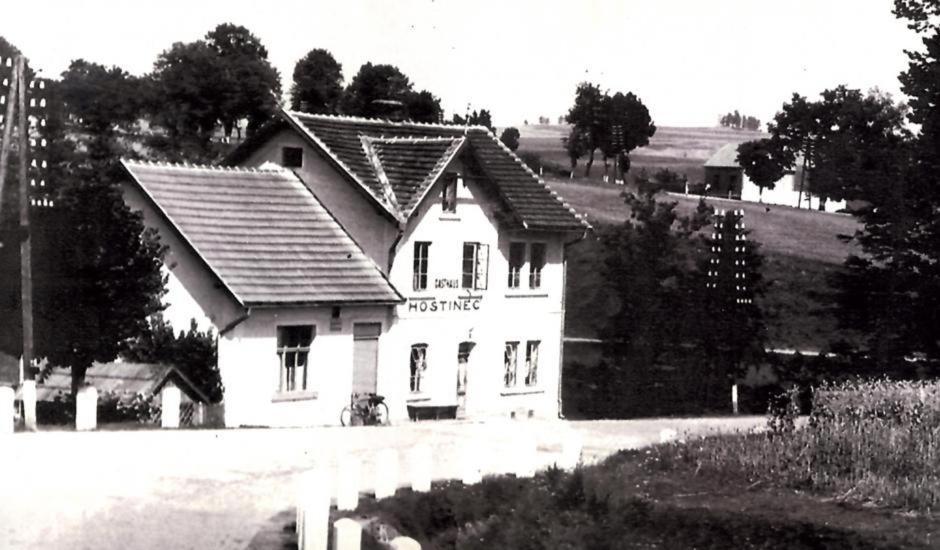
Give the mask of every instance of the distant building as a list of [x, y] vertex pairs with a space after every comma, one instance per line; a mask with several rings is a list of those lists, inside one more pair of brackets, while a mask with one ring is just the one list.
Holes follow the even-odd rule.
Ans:
[[[820, 209], [820, 198], [805, 191], [801, 195], [799, 191], [802, 170], [798, 162], [795, 171], [789, 171], [775, 184], [773, 189], [762, 189], [749, 179], [737, 159], [738, 143], [730, 143], [720, 148], [704, 165], [705, 173], [706, 195], [769, 204], [814, 209]], [[846, 208], [845, 201], [831, 201], [823, 201], [823, 211], [836, 212]], [[804, 188], [808, 186], [808, 173], [804, 183]]]
[[553, 417], [559, 414], [566, 245], [583, 237], [587, 225], [485, 128], [387, 121], [285, 112], [238, 147], [228, 159], [229, 168], [127, 162], [126, 202], [143, 211], [146, 225], [157, 228], [169, 251], [166, 258], [170, 310], [177, 304], [219, 330], [219, 367], [225, 390], [226, 425], [336, 425], [352, 393], [378, 393], [386, 397], [393, 420], [403, 420], [425, 409], [468, 418], [517, 415]]

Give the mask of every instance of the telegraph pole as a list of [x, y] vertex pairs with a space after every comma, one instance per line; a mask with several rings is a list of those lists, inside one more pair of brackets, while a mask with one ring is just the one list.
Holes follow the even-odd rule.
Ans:
[[19, 206], [21, 283], [22, 331], [23, 340], [22, 347], [22, 358], [24, 369], [24, 380], [33, 380], [33, 322], [31, 246], [29, 225], [29, 212], [28, 161], [27, 157], [29, 137], [27, 127], [25, 69], [25, 59], [21, 56], [17, 56], [16, 73], [14, 79], [17, 83], [18, 114]]

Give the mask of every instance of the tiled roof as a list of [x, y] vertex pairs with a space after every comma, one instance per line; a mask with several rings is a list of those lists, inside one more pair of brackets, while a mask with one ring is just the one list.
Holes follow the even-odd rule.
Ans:
[[[440, 170], [459, 145], [456, 139], [465, 139], [485, 176], [494, 186], [497, 195], [503, 200], [518, 224], [527, 229], [558, 231], [583, 230], [588, 225], [486, 128], [438, 124], [428, 124], [289, 112], [285, 111], [284, 116], [302, 129], [308, 138], [327, 153], [388, 210], [404, 217], [410, 215], [425, 186], [433, 182], [434, 167]], [[394, 201], [389, 200], [382, 174], [383, 170], [395, 197]], [[368, 151], [370, 143], [379, 161], [379, 167]], [[230, 160], [236, 160], [245, 152], [236, 152]]]
[[724, 168], [740, 168], [737, 158], [738, 156], [738, 143], [730, 143], [723, 146], [705, 162], [705, 167]]
[[[181, 390], [195, 400], [203, 402], [210, 401], [203, 392], [175, 367], [161, 364], [124, 362], [111, 362], [109, 363], [95, 363], [85, 372], [85, 383], [94, 387], [99, 391], [132, 396], [138, 394], [146, 396], [154, 395], [169, 377]], [[71, 371], [67, 368], [56, 367], [45, 371], [41, 376], [42, 380], [37, 385], [37, 397], [39, 401], [51, 401], [71, 393]]]
[[287, 170], [213, 168], [201, 166], [124, 162], [124, 167], [155, 205], [236, 298], [245, 306], [282, 304], [289, 305], [341, 303], [399, 302], [401, 297], [375, 265], [297, 177]]

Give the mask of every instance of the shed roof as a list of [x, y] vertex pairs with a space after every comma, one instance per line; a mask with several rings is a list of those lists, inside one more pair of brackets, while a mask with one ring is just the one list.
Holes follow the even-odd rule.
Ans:
[[398, 303], [402, 298], [381, 272], [312, 193], [292, 172], [281, 169], [241, 169], [122, 161], [134, 181], [168, 222], [194, 250], [235, 298], [244, 305], [300, 305], [354, 303]]
[[723, 146], [705, 162], [705, 167], [720, 168], [740, 168], [738, 161], [738, 143], [730, 143]]
[[[473, 157], [516, 223], [524, 229], [555, 231], [580, 231], [590, 226], [485, 127], [407, 122], [283, 111], [281, 118], [295, 128], [316, 147], [320, 149], [389, 214], [399, 219], [408, 219], [424, 192], [435, 180], [435, 168], [442, 169], [461, 145], [457, 140], [465, 140]], [[258, 139], [245, 141], [227, 159], [228, 164], [242, 162], [266, 137], [268, 133], [260, 132]], [[374, 156], [369, 150], [369, 144], [376, 150]]]

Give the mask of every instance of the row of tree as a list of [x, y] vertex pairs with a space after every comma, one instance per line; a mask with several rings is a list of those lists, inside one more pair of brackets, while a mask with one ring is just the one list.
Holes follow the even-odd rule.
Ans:
[[589, 176], [597, 150], [601, 153], [604, 163], [605, 178], [609, 172], [609, 160], [615, 159], [615, 177], [620, 180], [630, 167], [628, 153], [636, 148], [647, 145], [656, 130], [648, 110], [641, 100], [631, 92], [610, 94], [595, 84], [584, 82], [577, 87], [573, 106], [569, 110], [566, 119], [571, 126], [569, 134], [563, 141], [573, 174], [579, 159], [587, 155], [584, 175]]
[[725, 127], [739, 129], [744, 129], [754, 131], [758, 131], [760, 128], [760, 121], [758, 118], [748, 115], [741, 115], [738, 110], [734, 110], [733, 112], [727, 113], [721, 116], [719, 120], [720, 126]]

